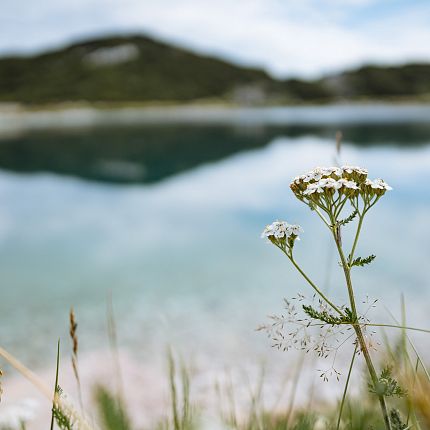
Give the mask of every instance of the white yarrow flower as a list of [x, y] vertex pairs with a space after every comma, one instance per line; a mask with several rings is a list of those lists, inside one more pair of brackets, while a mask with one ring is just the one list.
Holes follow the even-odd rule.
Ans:
[[391, 188], [386, 182], [379, 178], [372, 181], [371, 180], [369, 184], [373, 189], [377, 189], [388, 190], [386, 191], [392, 190], [392, 186]]
[[276, 239], [281, 239], [290, 237], [293, 235], [297, 237], [302, 230], [299, 225], [292, 225], [284, 221], [276, 221], [271, 224], [266, 226], [261, 235], [261, 238], [267, 238], [272, 237]]
[[277, 224], [275, 229], [274, 232], [274, 236], [279, 239], [284, 237], [288, 235], [288, 232], [287, 227], [288, 229], [288, 224], [285, 222], [278, 222], [275, 224]]
[[303, 193], [304, 195], [308, 195], [312, 194], [316, 192], [319, 193], [323, 193], [324, 191], [324, 184], [319, 181], [315, 183], [313, 183], [308, 185], [306, 190]]
[[342, 185], [339, 181], [332, 178], [325, 178], [327, 179], [323, 179], [319, 182], [323, 182], [323, 186], [326, 188], [332, 188], [336, 190], [340, 189]]
[[[307, 175], [299, 175], [301, 176], [297, 176], [293, 179], [292, 183], [300, 184], [301, 182], [305, 182], [305, 180], [307, 177]], [[306, 182], [308, 182], [307, 180]]]
[[349, 174], [356, 173], [363, 174], [367, 175], [368, 173], [367, 169], [362, 168], [357, 166], [352, 166], [346, 165], [341, 167], [341, 170]]
[[274, 229], [273, 224], [270, 224], [265, 227], [261, 235], [261, 238], [266, 238], [270, 236], [274, 235]]
[[352, 181], [345, 181], [345, 183], [343, 185], [347, 188], [357, 190], [355, 189], [359, 189], [359, 188], [356, 182]]
[[298, 236], [300, 232], [303, 232], [303, 229], [298, 225], [289, 225], [287, 228], [289, 232], [289, 236], [292, 235]]
[[324, 176], [330, 176], [333, 174], [338, 177], [341, 177], [342, 175], [342, 169], [337, 167], [324, 167], [322, 168], [321, 168], [324, 174]]

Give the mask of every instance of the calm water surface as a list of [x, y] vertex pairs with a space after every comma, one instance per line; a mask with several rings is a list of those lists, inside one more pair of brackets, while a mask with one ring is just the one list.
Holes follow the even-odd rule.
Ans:
[[0, 342], [31, 365], [45, 366], [47, 345], [54, 347], [58, 336], [66, 336], [68, 311], [72, 304], [78, 316], [82, 349], [106, 348], [105, 314], [107, 293], [112, 290], [121, 345], [143, 359], [162, 352], [167, 342], [179, 346], [187, 355], [200, 354], [222, 362], [247, 357], [256, 360], [270, 350], [268, 340], [253, 330], [271, 313], [281, 312], [283, 298], [310, 291], [277, 250], [258, 238], [264, 225], [278, 218], [301, 224], [305, 231], [297, 248], [298, 258], [314, 278], [339, 301], [346, 299], [328, 234], [315, 216], [290, 193], [288, 185], [292, 177], [315, 166], [334, 163], [334, 132], [340, 128], [345, 133], [340, 161], [368, 167], [371, 177], [382, 177], [395, 189], [376, 206], [368, 218], [359, 251], [361, 255], [377, 254], [377, 260], [367, 269], [356, 269], [356, 288], [360, 297], [384, 297], [374, 316], [380, 321], [389, 319], [386, 307], [398, 315], [400, 296], [405, 293], [411, 324], [428, 327], [430, 239], [430, 109], [422, 106], [411, 110], [378, 107], [369, 113], [369, 107], [357, 108], [347, 116], [342, 107], [304, 109], [306, 121], [278, 110], [242, 113], [239, 121], [229, 120], [137, 124], [133, 123], [82, 128], [28, 131], [0, 139], [0, 270], [2, 282], [0, 305]]

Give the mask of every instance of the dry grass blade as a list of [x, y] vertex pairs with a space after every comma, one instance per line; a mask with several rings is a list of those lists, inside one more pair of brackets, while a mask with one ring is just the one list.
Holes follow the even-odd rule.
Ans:
[[77, 384], [79, 401], [80, 407], [82, 411], [84, 410], [83, 405], [82, 393], [81, 389], [81, 385], [78, 368], [78, 348], [79, 346], [77, 334], [77, 324], [73, 308], [71, 308], [69, 315], [69, 331], [70, 337], [72, 341], [72, 354], [71, 361], [74, 374]]
[[421, 420], [421, 424], [423, 428], [430, 428], [430, 383], [427, 378], [422, 376], [418, 378], [417, 382], [414, 387], [414, 389], [411, 393], [411, 399], [413, 404], [415, 408], [419, 413]]
[[[428, 382], [430, 383], [430, 374], [424, 362], [424, 361], [419, 353], [410, 337], [409, 337], [407, 333], [405, 334], [407, 341], [408, 339], [409, 344], [413, 350], [416, 356], [416, 357], [420, 364], [426, 376]], [[384, 308], [396, 324], [399, 324], [398, 320], [395, 317], [391, 311], [386, 307]]]
[[291, 418], [293, 413], [295, 401], [296, 400], [297, 390], [299, 386], [299, 382], [304, 366], [305, 360], [305, 356], [303, 355], [302, 359], [298, 361], [296, 370], [295, 370], [294, 374], [294, 378], [293, 378], [289, 404], [287, 411], [286, 418], [286, 423], [287, 427], [289, 426]]
[[2, 387], [1, 378], [3, 375], [3, 373], [1, 369], [0, 370], [0, 403], [1, 401], [3, 391]]
[[52, 396], [51, 391], [43, 381], [33, 372], [25, 366], [18, 360], [8, 352], [0, 346], [0, 356], [4, 358], [8, 363], [20, 373], [36, 387], [37, 387], [42, 394], [44, 394], [47, 399], [52, 400]]
[[53, 396], [51, 389], [33, 372], [24, 365], [4, 348], [0, 347], [0, 357], [3, 357], [6, 361], [8, 363], [37, 388], [52, 404], [55, 402], [57, 407], [56, 410], [61, 417], [67, 416], [68, 417], [72, 416], [76, 427], [82, 430], [93, 430], [91, 426], [86, 422], [84, 418], [74, 411], [72, 407], [66, 402], [56, 392]]

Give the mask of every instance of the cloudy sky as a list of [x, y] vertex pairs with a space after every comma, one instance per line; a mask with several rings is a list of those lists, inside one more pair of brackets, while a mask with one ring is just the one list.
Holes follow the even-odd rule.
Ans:
[[90, 36], [116, 33], [143, 32], [191, 48], [195, 51], [217, 55], [242, 64], [263, 67], [274, 75], [312, 77], [357, 66], [366, 63], [404, 63], [410, 61], [430, 61], [430, 0], [13, 0], [0, 0], [0, 54], [13, 53], [30, 53], [59, 46]]

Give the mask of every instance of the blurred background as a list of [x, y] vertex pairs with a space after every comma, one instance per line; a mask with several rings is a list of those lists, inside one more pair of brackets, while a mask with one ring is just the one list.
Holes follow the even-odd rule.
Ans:
[[[375, 316], [380, 322], [390, 319], [387, 309], [399, 316], [401, 293], [405, 294], [410, 324], [428, 328], [429, 274], [430, 142], [430, 3], [418, 0], [252, 0], [242, 1], [176, 0], [144, 1], [86, 0], [68, 1], [3, 0], [0, 24], [0, 200], [1, 345], [40, 372], [53, 370], [57, 337], [61, 336], [67, 353], [68, 310], [73, 306], [77, 315], [83, 371], [92, 376], [105, 365], [107, 295], [112, 294], [120, 348], [132, 377], [143, 374], [157, 386], [156, 372], [163, 372], [166, 345], [172, 345], [195, 368], [203, 387], [227, 368], [257, 369], [261, 362], [278, 363], [270, 369], [274, 381], [295, 356], [271, 351], [269, 339], [254, 330], [271, 314], [282, 312], [283, 298], [310, 292], [285, 258], [258, 238], [263, 227], [277, 218], [303, 225], [304, 232], [297, 248], [298, 258], [313, 277], [339, 301], [345, 299], [335, 256], [323, 225], [288, 191], [291, 178], [318, 165], [353, 164], [369, 168], [369, 177], [382, 177], [394, 188], [371, 212], [359, 247], [362, 255], [377, 254], [377, 259], [367, 270], [357, 271], [357, 292], [361, 299], [383, 297]], [[343, 134], [341, 153], [336, 155], [335, 134], [340, 129]]]

